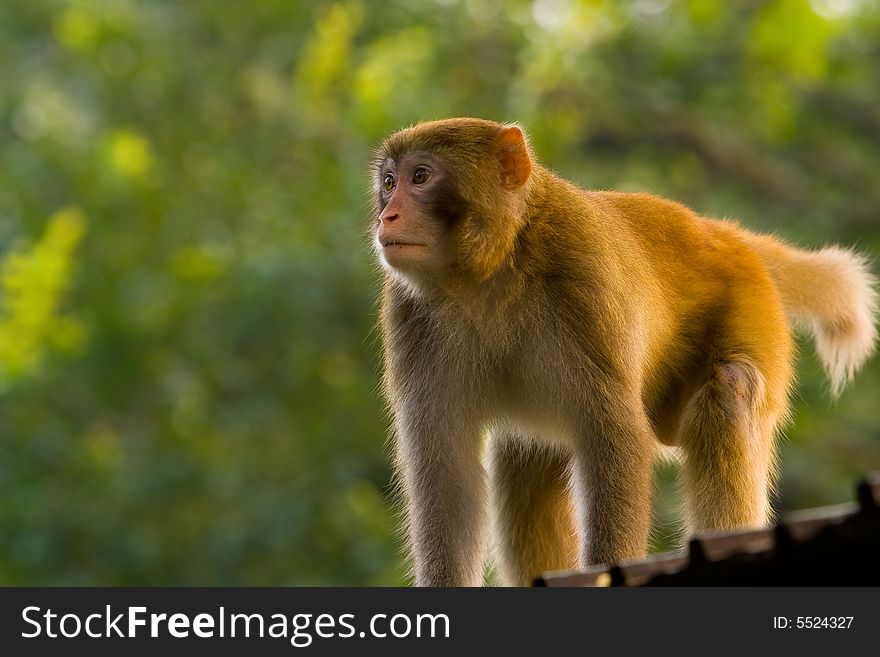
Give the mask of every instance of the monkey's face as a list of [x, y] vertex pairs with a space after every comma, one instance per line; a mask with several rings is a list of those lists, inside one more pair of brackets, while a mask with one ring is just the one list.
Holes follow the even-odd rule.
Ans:
[[411, 283], [458, 286], [462, 283], [483, 281], [497, 269], [509, 253], [521, 221], [522, 190], [531, 173], [531, 160], [523, 134], [519, 128], [477, 119], [450, 119], [421, 124], [394, 134], [385, 141], [375, 161], [374, 176], [376, 211], [374, 218], [374, 242], [383, 265], [390, 271]]
[[398, 163], [387, 157], [378, 171], [378, 205], [380, 212], [376, 222], [375, 245], [383, 264], [392, 269], [405, 273], [409, 272], [437, 270], [447, 267], [451, 263], [450, 226], [444, 219], [443, 207], [448, 199], [450, 183], [445, 167], [440, 160], [424, 153], [412, 152], [402, 157]]

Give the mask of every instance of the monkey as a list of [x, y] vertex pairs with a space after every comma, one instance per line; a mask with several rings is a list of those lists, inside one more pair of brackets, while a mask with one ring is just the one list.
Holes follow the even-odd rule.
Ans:
[[679, 451], [687, 533], [762, 527], [771, 520], [770, 496], [778, 477], [777, 436], [786, 418], [794, 376], [793, 325], [809, 328], [835, 396], [875, 349], [876, 285], [863, 255], [835, 246], [803, 251], [773, 237], [748, 231], [733, 221], [701, 217], [680, 203], [644, 193], [582, 190], [538, 163], [521, 126], [463, 117], [423, 123], [395, 132], [376, 150], [371, 187], [374, 207], [369, 230], [383, 275], [379, 320], [384, 352], [383, 387], [391, 417], [394, 468], [404, 495], [406, 526], [416, 586], [474, 586], [482, 584], [484, 559], [491, 543], [504, 584], [527, 586], [542, 572], [643, 559], [649, 543], [654, 463], [663, 451]]

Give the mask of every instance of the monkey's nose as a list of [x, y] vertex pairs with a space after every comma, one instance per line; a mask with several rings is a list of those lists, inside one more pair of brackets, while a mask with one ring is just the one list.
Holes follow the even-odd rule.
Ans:
[[386, 222], [391, 222], [398, 218], [399, 214], [395, 212], [395, 213], [384, 215], [380, 218], [383, 223]]

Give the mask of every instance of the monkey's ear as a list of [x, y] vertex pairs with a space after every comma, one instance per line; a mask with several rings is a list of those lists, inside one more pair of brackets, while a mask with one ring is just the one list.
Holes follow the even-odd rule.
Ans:
[[497, 137], [496, 146], [496, 151], [502, 174], [502, 183], [505, 188], [513, 190], [517, 189], [526, 183], [531, 173], [532, 167], [531, 160], [522, 130], [517, 125], [503, 129]]

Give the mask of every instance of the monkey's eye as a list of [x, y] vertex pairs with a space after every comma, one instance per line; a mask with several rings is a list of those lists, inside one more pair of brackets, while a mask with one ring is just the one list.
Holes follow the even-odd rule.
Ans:
[[385, 192], [390, 192], [394, 189], [396, 182], [393, 174], [389, 173], [384, 176], [383, 183], [383, 188]]
[[429, 170], [425, 167], [421, 166], [417, 167], [413, 173], [412, 182], [417, 185], [420, 185], [427, 181], [430, 175]]

